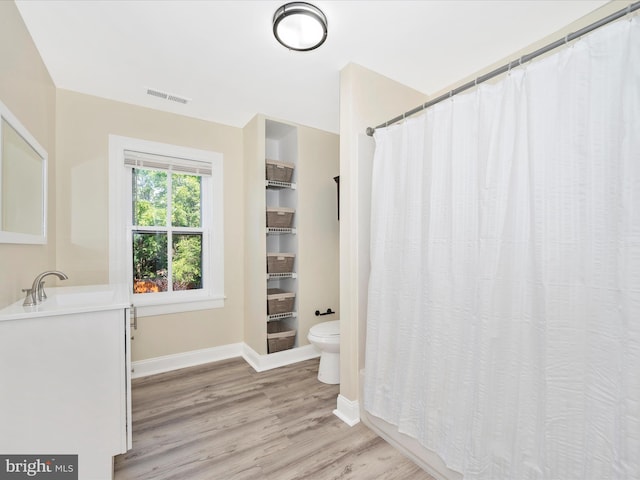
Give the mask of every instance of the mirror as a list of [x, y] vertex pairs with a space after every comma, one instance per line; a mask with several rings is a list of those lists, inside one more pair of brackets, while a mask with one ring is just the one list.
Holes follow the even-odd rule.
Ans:
[[46, 244], [47, 153], [9, 110], [0, 101], [0, 243]]

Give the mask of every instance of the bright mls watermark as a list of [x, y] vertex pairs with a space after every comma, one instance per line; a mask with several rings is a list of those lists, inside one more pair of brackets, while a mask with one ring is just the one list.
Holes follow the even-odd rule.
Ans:
[[0, 454], [0, 480], [46, 479], [47, 480], [78, 480], [78, 455], [4, 455]]

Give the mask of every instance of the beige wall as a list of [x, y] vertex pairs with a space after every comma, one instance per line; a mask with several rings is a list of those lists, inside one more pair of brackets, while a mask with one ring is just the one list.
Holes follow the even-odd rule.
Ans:
[[[244, 242], [250, 235], [244, 226], [246, 185], [243, 176], [243, 130], [65, 91], [57, 92], [13, 2], [0, 2], [0, 98], [49, 153], [49, 243], [45, 246], [0, 244], [0, 306], [21, 298], [20, 289], [29, 286], [34, 276], [45, 269], [58, 268], [70, 274], [69, 285], [108, 282], [107, 227], [108, 195], [107, 173], [108, 133], [222, 152], [224, 156], [225, 186], [225, 291], [227, 299], [224, 309], [142, 318], [134, 345], [134, 360], [238, 342], [250, 338], [251, 332], [242, 333], [245, 307], [256, 303], [250, 298], [244, 299]], [[340, 147], [341, 203], [340, 240], [340, 313], [342, 333], [342, 394], [351, 399], [357, 398], [357, 371], [362, 367], [368, 240], [368, 179], [370, 165], [362, 163], [363, 153], [371, 147], [363, 133], [365, 128], [381, 122], [415, 106], [425, 100], [424, 95], [356, 65], [349, 65], [341, 73]], [[305, 228], [319, 228], [312, 236], [300, 238], [300, 258], [303, 264], [314, 255], [327, 259], [326, 264], [303, 267], [329, 280], [338, 254], [322, 251], [329, 244], [337, 226], [333, 223], [330, 186], [335, 173], [330, 160], [333, 140], [326, 141], [325, 132], [301, 130], [301, 150], [311, 146], [303, 156], [316, 159], [307, 167], [301, 166], [300, 174], [324, 179], [300, 191], [301, 222], [305, 224], [317, 216], [322, 222]], [[329, 285], [333, 280], [307, 284], [301, 280], [300, 344], [306, 343], [306, 329], [320, 319], [310, 316], [309, 312], [335, 305], [337, 294], [318, 285]], [[558, 38], [629, 4], [631, 0], [614, 1], [551, 37]], [[513, 55], [510, 59], [550, 41], [550, 37]], [[465, 82], [466, 77], [443, 91]], [[317, 141], [324, 146], [319, 150], [314, 146]], [[305, 208], [311, 215], [301, 216]]]
[[[336, 184], [333, 178], [339, 174], [339, 139], [338, 135], [307, 127], [298, 127], [299, 158], [298, 163], [298, 207], [297, 211], [299, 292], [298, 305], [298, 346], [309, 344], [307, 337], [310, 328], [317, 323], [332, 320], [340, 319], [339, 300], [339, 224], [337, 216], [337, 193]], [[329, 307], [337, 314], [316, 317], [314, 311], [319, 310], [324, 313]]]
[[231, 127], [58, 89], [56, 117], [57, 131], [56, 137], [58, 162], [56, 168], [56, 227], [58, 233], [56, 267], [69, 275], [68, 285], [105, 283], [109, 281], [108, 261], [108, 136], [111, 134], [219, 152], [224, 156], [225, 293], [227, 297], [223, 308], [180, 314], [140, 318], [132, 347], [133, 361], [243, 341], [244, 264], [243, 249], [244, 230], [243, 161], [242, 129]]
[[371, 157], [366, 154], [372, 150], [371, 139], [365, 135], [366, 128], [383, 122], [425, 101], [425, 95], [355, 64], [350, 64], [341, 71], [340, 82], [340, 164], [341, 186], [340, 217], [340, 296], [341, 322], [341, 377], [340, 394], [350, 400], [358, 400], [358, 372], [364, 365], [364, 328], [366, 320], [366, 307], [368, 271]]
[[264, 163], [265, 141], [265, 124], [264, 117], [257, 115], [243, 129], [244, 139], [244, 182], [245, 210], [244, 214], [245, 230], [245, 273], [244, 282], [245, 286], [244, 339], [248, 346], [259, 354], [266, 354], [266, 336], [265, 329], [266, 307], [265, 294], [267, 287], [267, 282], [265, 272], [265, 259], [266, 255], [265, 234], [266, 223], [265, 214], [265, 182]]
[[56, 163], [55, 146], [55, 88], [49, 75], [14, 3], [5, 1], [0, 3], [0, 99], [45, 149], [48, 154], [49, 164], [48, 201], [49, 205], [48, 218], [48, 245], [24, 245], [0, 244], [0, 306], [5, 306], [24, 296], [20, 289], [30, 287], [35, 276], [42, 271], [55, 267], [55, 167]]

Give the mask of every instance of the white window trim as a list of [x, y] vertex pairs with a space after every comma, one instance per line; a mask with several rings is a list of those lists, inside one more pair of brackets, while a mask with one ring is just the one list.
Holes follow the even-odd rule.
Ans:
[[212, 173], [208, 180], [212, 183], [212, 198], [207, 198], [207, 193], [203, 193], [203, 199], [212, 209], [211, 231], [207, 235], [210, 260], [207, 266], [211, 271], [209, 285], [202, 290], [185, 292], [173, 292], [168, 296], [142, 295], [134, 295], [129, 289], [130, 300], [137, 308], [137, 316], [148, 316], [224, 307], [224, 257], [223, 232], [223, 157], [220, 153], [114, 135], [109, 135], [109, 282], [113, 284], [129, 284], [132, 266], [130, 258], [131, 250], [128, 240], [131, 232], [131, 216], [126, 213], [130, 211], [131, 197], [130, 168], [124, 166], [124, 150], [130, 150], [165, 156], [191, 159], [211, 163]]

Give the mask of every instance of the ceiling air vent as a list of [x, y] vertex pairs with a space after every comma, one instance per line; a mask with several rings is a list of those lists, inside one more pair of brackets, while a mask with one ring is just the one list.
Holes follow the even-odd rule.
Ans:
[[185, 104], [188, 102], [188, 99], [186, 98], [174, 95], [168, 95], [167, 99], [173, 101], [180, 103]]
[[190, 100], [190, 99], [158, 90], [157, 89], [147, 88], [147, 94], [158, 97], [163, 99], [172, 101], [183, 104], [187, 104]]

